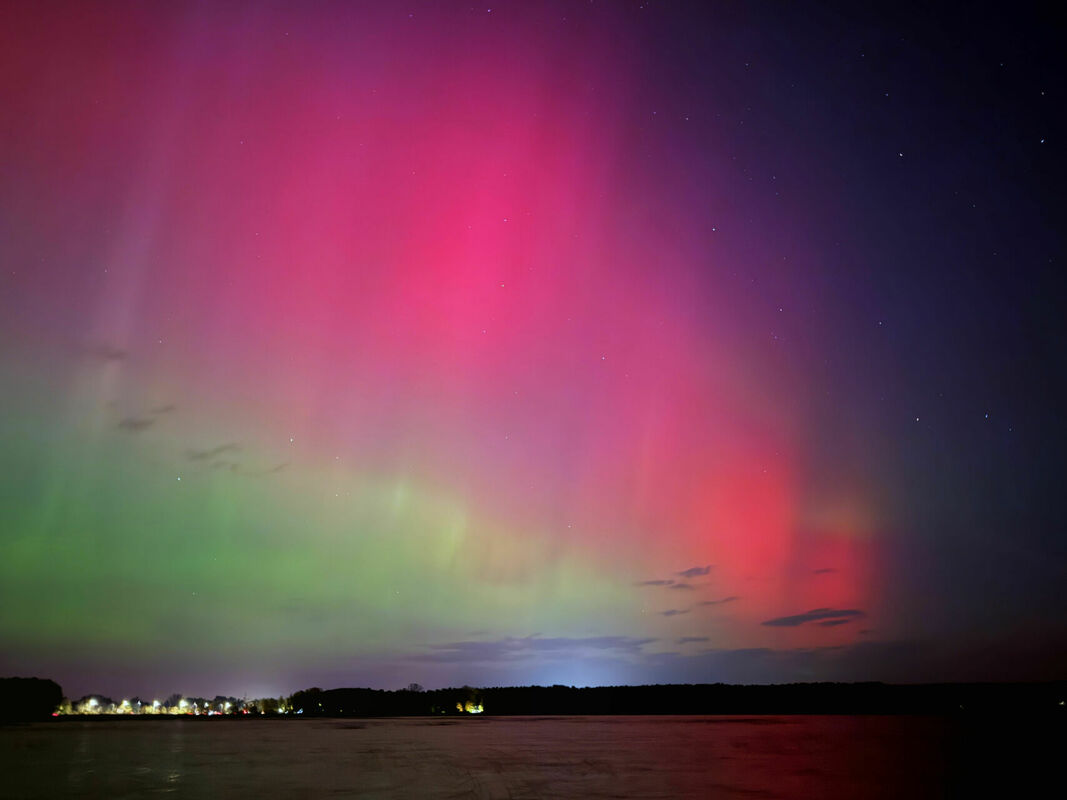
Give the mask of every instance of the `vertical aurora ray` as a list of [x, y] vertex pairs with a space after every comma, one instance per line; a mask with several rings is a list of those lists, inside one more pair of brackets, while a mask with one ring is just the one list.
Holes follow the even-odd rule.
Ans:
[[[798, 604], [869, 605], [869, 585], [819, 596], [786, 576], [808, 557], [796, 535], [803, 513], [797, 433], [805, 419], [776, 398], [798, 394], [746, 337], [745, 311], [728, 301], [729, 254], [711, 243], [702, 211], [636, 161], [655, 133], [633, 92], [625, 41], [591, 30], [560, 34], [515, 12], [507, 22], [426, 11], [427, 21], [381, 13], [232, 11], [178, 12], [161, 29], [150, 29], [143, 11], [89, 14], [106, 48], [89, 50], [71, 14], [51, 33], [22, 20], [37, 36], [71, 37], [73, 52], [45, 66], [37, 85], [65, 86], [62, 96], [9, 86], [46, 132], [42, 140], [18, 139], [16, 190], [36, 190], [23, 215], [44, 228], [13, 236], [13, 257], [53, 240], [46, 253], [79, 296], [66, 318], [33, 319], [60, 291], [49, 268], [14, 271], [13, 289], [26, 313], [7, 329], [41, 337], [5, 350], [5, 375], [28, 374], [5, 417], [15, 441], [5, 471], [29, 464], [4, 541], [6, 615], [2, 635], [20, 646], [68, 646], [96, 660], [118, 652], [129, 669], [204, 652], [243, 662], [268, 656], [307, 666], [365, 656], [399, 659], [469, 636], [662, 637], [711, 625], [717, 646], [767, 645], [774, 634], [754, 623]], [[678, 594], [693, 605], [708, 595], [746, 595], [725, 621], [661, 616]], [[713, 587], [649, 593], [635, 583], [714, 562]], [[853, 571], [865, 548], [855, 544], [835, 553], [834, 563]], [[35, 404], [45, 381], [65, 400], [45, 410]], [[14, 59], [29, 61], [34, 40], [26, 37]], [[441, 40], [438, 24], [458, 26], [454, 40]], [[45, 584], [53, 589], [29, 609], [27, 600]], [[688, 241], [672, 233], [681, 227], [703, 231]], [[848, 637], [824, 630], [819, 643]]]

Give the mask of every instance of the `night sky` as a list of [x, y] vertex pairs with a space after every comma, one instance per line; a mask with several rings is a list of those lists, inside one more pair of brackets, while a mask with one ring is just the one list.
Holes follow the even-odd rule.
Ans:
[[304, 687], [850, 680], [916, 681], [1062, 678], [1067, 674], [1066, 383], [1064, 256], [1065, 29], [1016, 2], [991, 15], [865, 4], [605, 2], [554, 3], [5, 3], [0, 6], [0, 674], [42, 675], [78, 693], [276, 695]]

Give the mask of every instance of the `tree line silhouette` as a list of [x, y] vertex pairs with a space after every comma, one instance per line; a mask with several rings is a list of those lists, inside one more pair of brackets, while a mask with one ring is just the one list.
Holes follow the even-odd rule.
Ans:
[[[231, 714], [288, 719], [298, 716], [337, 717], [371, 717], [487, 714], [497, 716], [522, 715], [651, 715], [846, 714], [999, 714], [1067, 713], [1067, 681], [1047, 683], [994, 683], [902, 685], [878, 683], [806, 683], [767, 685], [695, 684], [587, 687], [554, 686], [464, 687], [426, 690], [414, 683], [401, 691], [364, 688], [303, 689], [286, 698], [235, 701]], [[33, 678], [0, 678], [0, 720], [27, 721], [46, 719], [69, 704], [56, 681]]]

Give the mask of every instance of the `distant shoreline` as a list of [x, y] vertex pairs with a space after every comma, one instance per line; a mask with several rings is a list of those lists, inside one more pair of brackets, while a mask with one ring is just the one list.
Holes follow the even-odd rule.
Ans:
[[[140, 719], [179, 719], [208, 717], [271, 719], [316, 718], [452, 718], [485, 715], [494, 717], [661, 716], [943, 715], [1061, 715], [1067, 721], [1067, 681], [1040, 683], [899, 684], [869, 683], [814, 683], [765, 685], [687, 684], [594, 687], [542, 686], [508, 687], [382, 690], [365, 688], [305, 689], [286, 697], [249, 700], [188, 698], [172, 696], [160, 711], [159, 701], [123, 700], [119, 703], [101, 696], [87, 696], [73, 705], [67, 699], [58, 704], [59, 686], [47, 680], [53, 689], [47, 698], [42, 697], [34, 714], [21, 714], [21, 719], [94, 720], [129, 717]], [[7, 679], [0, 684], [10, 685], [0, 698], [0, 707], [7, 706], [16, 680], [25, 687], [25, 679]]]

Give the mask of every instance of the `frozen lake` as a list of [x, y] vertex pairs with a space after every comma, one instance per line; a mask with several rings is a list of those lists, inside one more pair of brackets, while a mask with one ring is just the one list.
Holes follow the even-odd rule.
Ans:
[[937, 718], [818, 716], [774, 717], [554, 717], [252, 720], [248, 719], [76, 719], [0, 729], [0, 796], [32, 798], [97, 797], [120, 798], [163, 794], [178, 797], [228, 797], [511, 798], [810, 798], [943, 797], [954, 780], [956, 749], [950, 723]]

